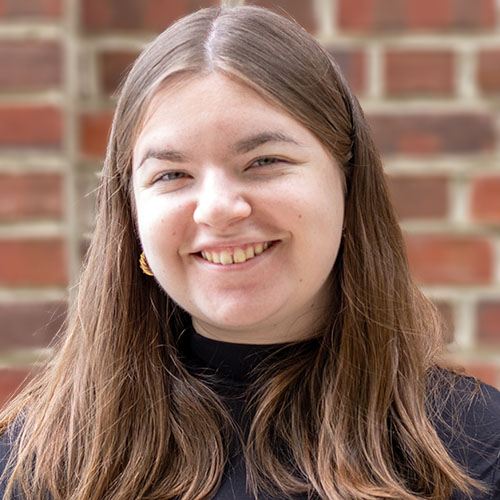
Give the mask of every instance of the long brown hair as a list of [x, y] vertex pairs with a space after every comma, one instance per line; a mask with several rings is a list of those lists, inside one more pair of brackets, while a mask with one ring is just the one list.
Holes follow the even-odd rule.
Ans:
[[449, 457], [431, 424], [426, 406], [426, 378], [432, 372], [440, 343], [440, 328], [433, 308], [414, 285], [409, 275], [402, 237], [389, 200], [381, 163], [361, 110], [333, 60], [321, 46], [297, 25], [262, 8], [239, 7], [227, 9], [205, 9], [178, 21], [157, 38], [138, 58], [121, 90], [99, 190], [96, 227], [81, 280], [78, 297], [71, 308], [65, 332], [47, 368], [2, 415], [3, 429], [22, 428], [9, 474], [26, 497], [39, 500], [48, 492], [54, 500], [204, 499], [215, 492], [222, 476], [231, 421], [223, 404], [208, 386], [189, 374], [181, 360], [178, 339], [191, 320], [138, 266], [140, 250], [130, 192], [132, 148], [153, 93], [173, 75], [223, 71], [245, 82], [271, 102], [284, 109], [315, 134], [342, 167], [346, 181], [345, 238], [331, 275], [331, 301], [328, 325], [305, 351], [281, 367], [273, 366], [255, 390], [253, 420], [245, 449], [250, 487], [286, 495], [303, 490], [326, 500], [386, 498], [404, 500], [448, 498], [453, 488], [466, 491], [472, 482]]

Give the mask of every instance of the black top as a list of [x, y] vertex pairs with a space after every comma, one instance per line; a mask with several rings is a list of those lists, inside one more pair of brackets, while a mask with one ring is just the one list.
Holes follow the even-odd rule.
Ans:
[[[454, 380], [453, 390], [446, 399], [446, 404], [440, 413], [441, 419], [436, 419], [436, 430], [440, 438], [454, 460], [473, 476], [490, 489], [487, 493], [472, 492], [472, 500], [500, 500], [500, 392], [487, 384], [480, 383], [479, 387], [474, 379], [464, 376], [457, 376]], [[238, 423], [245, 427], [244, 417], [245, 393], [254, 375], [253, 371], [258, 363], [270, 357], [288, 356], [295, 346], [236, 344], [211, 340], [192, 331], [186, 333], [183, 348], [190, 370], [194, 373], [216, 373], [214, 388], [225, 401]], [[219, 491], [213, 498], [217, 500], [256, 500], [247, 492], [245, 467], [240, 449], [231, 453]], [[283, 500], [283, 497], [273, 497], [261, 492], [257, 500]], [[456, 492], [449, 500], [467, 500], [467, 496]], [[308, 500], [307, 495], [295, 495], [294, 500]], [[457, 423], [463, 428], [457, 433]]]
[[[475, 478], [483, 482], [489, 489], [488, 493], [474, 492], [471, 498], [475, 500], [500, 500], [500, 392], [485, 384], [480, 384], [478, 392], [476, 382], [468, 377], [460, 376], [455, 379], [454, 389], [446, 400], [446, 404], [442, 412], [442, 418], [435, 426], [440, 438], [455, 461], [460, 464]], [[256, 366], [269, 357], [289, 356], [294, 346], [270, 345], [265, 346], [227, 343], [208, 339], [191, 330], [183, 335], [182, 352], [190, 373], [205, 378], [208, 374], [211, 385], [227, 405], [233, 417], [243, 430], [247, 427], [245, 407], [245, 397]], [[234, 440], [220, 489], [213, 498], [217, 500], [256, 500], [247, 492], [245, 466], [238, 440]], [[9, 440], [5, 433], [0, 439], [0, 475], [10, 452]], [[285, 497], [272, 497], [263, 492], [258, 495], [258, 500], [283, 500]], [[465, 500], [469, 497], [456, 493], [449, 500]], [[296, 495], [292, 500], [308, 500], [307, 495]], [[463, 428], [461, 432], [456, 432], [455, 422], [459, 422]], [[4, 498], [4, 484], [0, 484], [0, 499]], [[472, 391], [477, 391], [472, 398], [470, 396]]]

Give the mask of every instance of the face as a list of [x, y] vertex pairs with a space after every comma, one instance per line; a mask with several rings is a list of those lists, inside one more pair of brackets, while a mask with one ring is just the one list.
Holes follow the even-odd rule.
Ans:
[[343, 222], [344, 200], [342, 177], [339, 167], [315, 136], [285, 111], [269, 103], [249, 87], [235, 79], [218, 73], [170, 82], [157, 92], [150, 105], [133, 150], [133, 186], [139, 234], [146, 257], [156, 279], [170, 297], [192, 316], [195, 329], [201, 334], [214, 339], [243, 343], [274, 343], [297, 340], [310, 336], [322, 323], [328, 303], [327, 281], [339, 249]]

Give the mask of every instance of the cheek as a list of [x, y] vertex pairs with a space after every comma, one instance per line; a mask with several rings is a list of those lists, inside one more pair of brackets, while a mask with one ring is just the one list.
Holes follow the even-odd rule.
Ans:
[[342, 189], [337, 185], [335, 185], [326, 190], [324, 186], [316, 191], [315, 197], [311, 197], [309, 205], [304, 206], [297, 216], [302, 227], [306, 242], [307, 247], [306, 251], [309, 259], [312, 259], [316, 264], [318, 271], [328, 274], [333, 266], [338, 254], [341, 243], [344, 214], [344, 197]]
[[143, 245], [143, 246], [147, 247], [151, 239], [155, 233], [155, 229], [160, 223], [157, 218], [154, 214], [154, 212], [149, 210], [147, 205], [139, 205], [137, 215], [137, 221], [139, 236]]
[[139, 236], [146, 252], [157, 245], [162, 241], [164, 235], [166, 235], [172, 222], [164, 208], [154, 199], [150, 199], [146, 196], [140, 197], [136, 198], [137, 214], [137, 221]]
[[320, 184], [316, 184], [311, 187], [297, 205], [298, 214], [297, 216], [301, 223], [320, 241], [326, 239], [331, 239], [332, 235], [336, 235], [341, 232], [343, 226], [344, 212], [344, 194], [341, 185], [335, 182]]
[[159, 198], [160, 199], [147, 200], [147, 202], [138, 203], [138, 208], [137, 219], [140, 239], [145, 252], [153, 260], [160, 261], [169, 258], [174, 254], [177, 254], [184, 241], [188, 238], [191, 217], [188, 206], [166, 203], [165, 199]]
[[139, 220], [139, 234], [145, 248], [149, 248], [153, 249], [160, 248], [174, 244], [174, 240], [178, 233], [178, 229], [176, 226], [175, 219], [171, 219], [167, 217], [156, 214], [151, 214], [151, 216]]

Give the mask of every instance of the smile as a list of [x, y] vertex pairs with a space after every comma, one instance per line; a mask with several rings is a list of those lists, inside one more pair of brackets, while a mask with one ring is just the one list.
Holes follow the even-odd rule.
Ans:
[[265, 242], [263, 243], [258, 243], [249, 245], [243, 248], [239, 247], [232, 249], [226, 249], [219, 251], [212, 250], [208, 251], [201, 251], [201, 257], [205, 260], [215, 264], [226, 265], [243, 263], [265, 252], [272, 244], [272, 242]]

